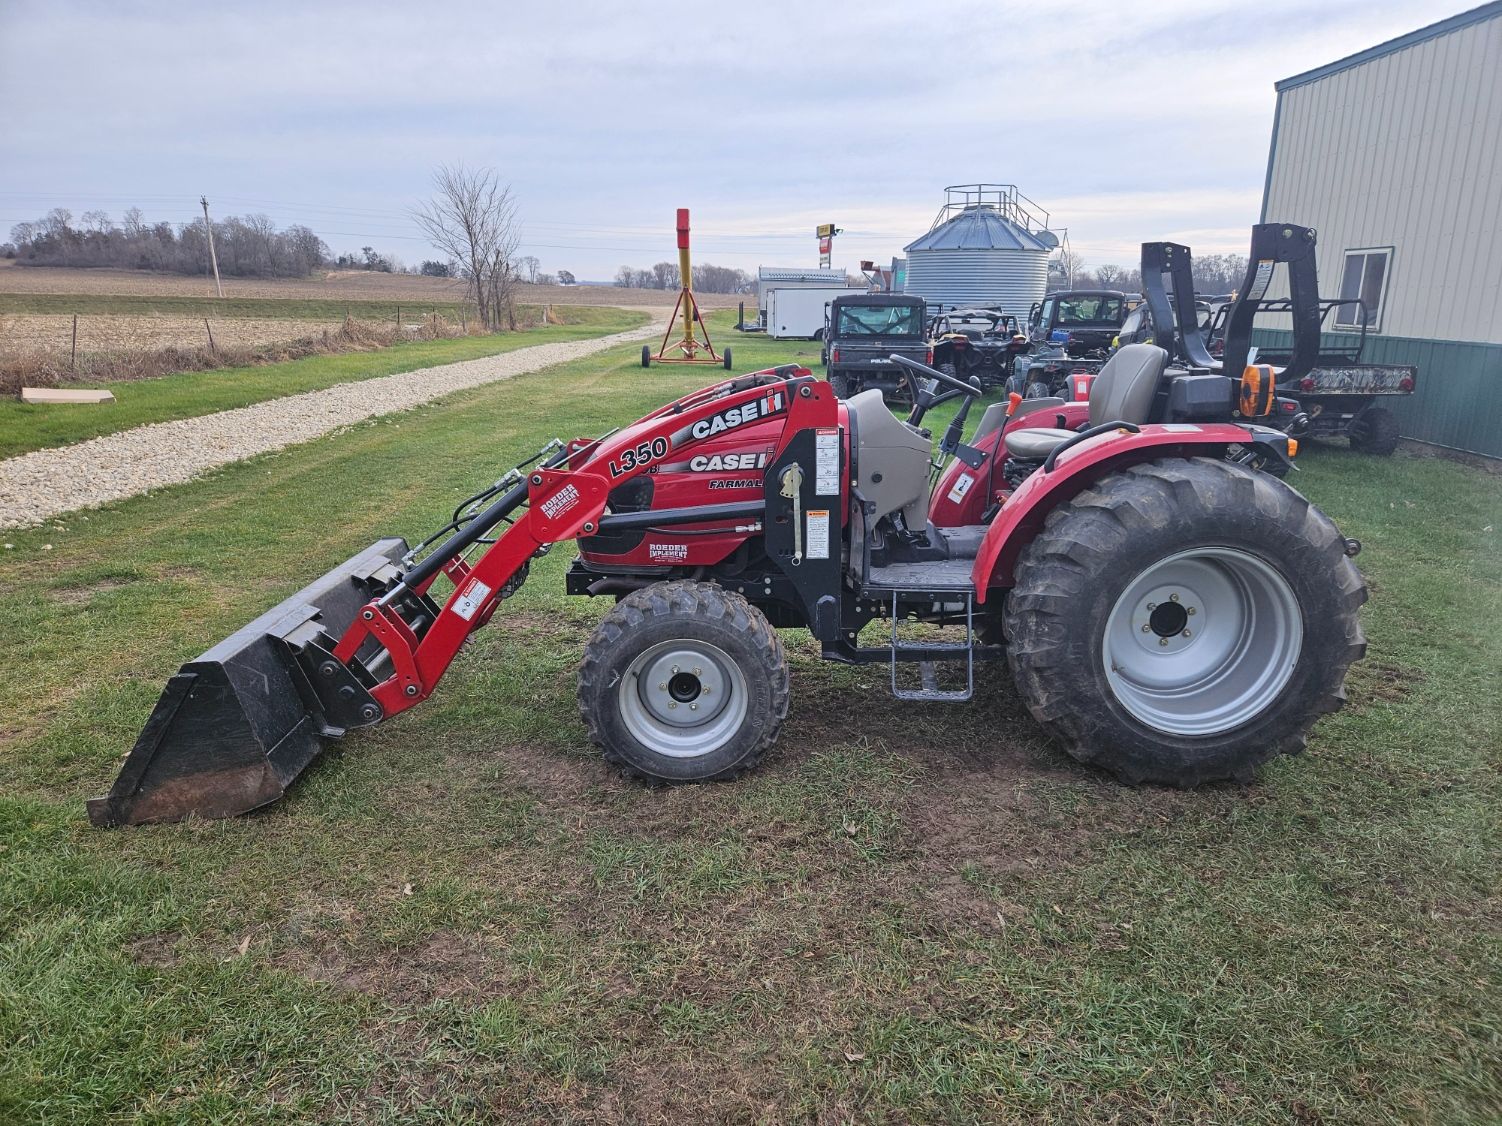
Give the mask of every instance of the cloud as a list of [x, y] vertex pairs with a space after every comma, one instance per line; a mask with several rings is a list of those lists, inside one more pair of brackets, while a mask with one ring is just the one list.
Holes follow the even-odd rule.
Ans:
[[1008, 180], [1044, 205], [1091, 261], [1132, 261], [1143, 238], [1197, 236], [1212, 250], [1237, 249], [1258, 210], [1273, 105], [1272, 82], [1450, 13], [1454, 0], [1244, 4], [1178, 0], [1126, 8], [1114, 3], [996, 4], [928, 10], [900, 0], [730, 5], [595, 2], [543, 5], [39, 3], [0, 0], [0, 152], [0, 214], [14, 219], [56, 206], [140, 206], [164, 218], [188, 218], [201, 191], [233, 211], [265, 210], [281, 222], [306, 221], [342, 250], [370, 242], [415, 259], [425, 252], [405, 212], [426, 191], [433, 166], [458, 159], [498, 167], [517, 193], [528, 246], [548, 267], [607, 277], [617, 264], [671, 258], [673, 208], [689, 204], [702, 224], [697, 253], [739, 267], [813, 260], [815, 222], [838, 221], [842, 259], [887, 258], [927, 229], [947, 183]]

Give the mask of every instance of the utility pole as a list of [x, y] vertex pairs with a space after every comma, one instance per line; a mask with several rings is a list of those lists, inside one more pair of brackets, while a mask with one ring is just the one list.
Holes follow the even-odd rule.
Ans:
[[209, 216], [207, 198], [203, 195], [201, 202], [204, 214], [209, 248], [218, 297], [222, 299], [224, 296], [217, 263], [212, 226]]

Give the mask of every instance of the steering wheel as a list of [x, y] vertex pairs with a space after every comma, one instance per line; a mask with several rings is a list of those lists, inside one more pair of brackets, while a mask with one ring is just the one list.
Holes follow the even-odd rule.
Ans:
[[[974, 384], [898, 354], [891, 354], [888, 359], [903, 368], [902, 375], [912, 391], [913, 408], [906, 420], [907, 425], [917, 429], [927, 411], [941, 402], [950, 400], [958, 393], [979, 398], [983, 393], [982, 389]], [[918, 379], [919, 375], [949, 388], [948, 392], [938, 396], [928, 389]]]

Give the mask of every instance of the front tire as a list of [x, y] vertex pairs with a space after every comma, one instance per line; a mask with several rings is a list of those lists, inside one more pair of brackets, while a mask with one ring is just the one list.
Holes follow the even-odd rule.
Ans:
[[1009, 663], [1029, 710], [1075, 759], [1103, 767], [1126, 780], [1188, 787], [1223, 779], [1251, 780], [1260, 764], [1278, 754], [1300, 751], [1315, 720], [1343, 705], [1345, 671], [1366, 649], [1357, 614], [1367, 591], [1333, 522], [1298, 493], [1268, 475], [1224, 462], [1201, 458], [1154, 461], [1110, 475], [1050, 514], [1040, 535], [1022, 552], [1004, 614]]
[[578, 684], [578, 705], [592, 741], [602, 749], [607, 760], [629, 774], [652, 782], [680, 782], [730, 779], [752, 768], [774, 743], [789, 709], [789, 674], [783, 645], [763, 614], [739, 595], [709, 583], [674, 581], [655, 584], [629, 594], [602, 621], [586, 647]]

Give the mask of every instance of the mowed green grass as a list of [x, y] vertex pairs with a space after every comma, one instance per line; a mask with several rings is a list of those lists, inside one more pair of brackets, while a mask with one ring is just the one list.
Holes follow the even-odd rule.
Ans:
[[0, 400], [0, 459], [37, 449], [72, 443], [140, 425], [205, 414], [342, 383], [504, 353], [521, 347], [602, 336], [645, 323], [646, 314], [613, 308], [559, 306], [556, 311], [567, 323], [508, 333], [400, 343], [377, 351], [312, 356], [282, 363], [184, 373], [148, 380], [85, 383], [78, 386], [108, 386], [116, 402], [98, 405], [25, 404], [16, 399]]
[[[423, 534], [463, 496], [551, 437], [598, 434], [719, 373], [639, 368], [636, 349], [480, 389], [42, 529], [12, 534], [0, 561], [0, 717], [0, 1121], [492, 1121], [1496, 1122], [1502, 1111], [1499, 1048], [1499, 715], [1502, 481], [1446, 462], [1363, 458], [1333, 446], [1305, 452], [1296, 482], [1367, 546], [1369, 658], [1352, 674], [1350, 707], [1318, 725], [1308, 755], [1275, 762], [1255, 785], [1184, 793], [1126, 787], [1074, 765], [1043, 739], [994, 665], [970, 705], [898, 705], [886, 696], [886, 671], [821, 664], [805, 636], [789, 631], [794, 707], [778, 748], [755, 774], [733, 784], [652, 791], [614, 777], [587, 744], [573, 707], [575, 662], [606, 605], [561, 595], [568, 546], [535, 563], [526, 586], [467, 647], [434, 698], [394, 721], [341, 742], [281, 802], [251, 818], [107, 832], [87, 827], [81, 801], [103, 789], [176, 665], [382, 534]], [[742, 370], [799, 349], [729, 335]]]

